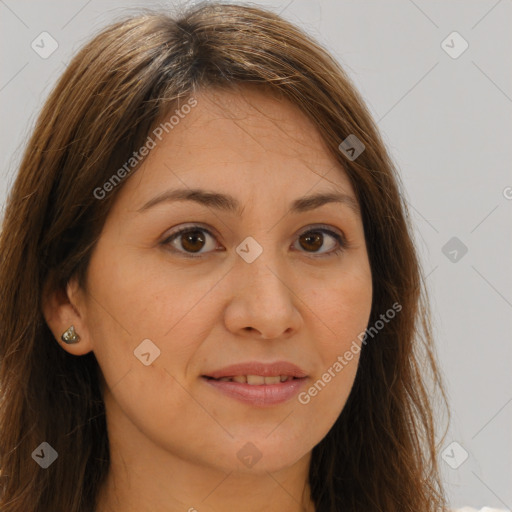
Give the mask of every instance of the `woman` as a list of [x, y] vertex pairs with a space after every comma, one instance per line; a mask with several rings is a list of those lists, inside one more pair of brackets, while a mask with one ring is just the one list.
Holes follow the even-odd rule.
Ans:
[[393, 165], [364, 103], [338, 64], [315, 42], [278, 16], [256, 8], [211, 3], [199, 5], [175, 18], [163, 13], [143, 13], [107, 27], [79, 52], [62, 76], [41, 113], [7, 202], [0, 244], [1, 390], [1, 512], [220, 511], [431, 511], [448, 510], [438, 472], [430, 381], [441, 399], [445, 399], [432, 345], [426, 297], [407, 213]]

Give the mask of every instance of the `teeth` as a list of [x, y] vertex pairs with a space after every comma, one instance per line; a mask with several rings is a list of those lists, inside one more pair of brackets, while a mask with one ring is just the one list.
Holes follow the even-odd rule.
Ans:
[[268, 385], [277, 384], [281, 382], [285, 382], [294, 378], [291, 376], [270, 376], [266, 377], [257, 375], [241, 375], [243, 376], [223, 377], [216, 380], [223, 381], [233, 381], [238, 383], [242, 383], [252, 385]]
[[265, 384], [265, 377], [261, 376], [251, 375], [247, 375], [247, 384], [254, 385], [261, 385]]

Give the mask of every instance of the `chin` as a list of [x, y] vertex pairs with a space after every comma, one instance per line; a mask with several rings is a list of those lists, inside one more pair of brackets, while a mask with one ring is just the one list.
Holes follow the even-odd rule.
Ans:
[[[274, 473], [290, 467], [300, 461], [308, 452], [307, 448], [297, 450], [297, 444], [292, 442], [288, 439], [270, 441], [264, 438], [269, 434], [266, 434], [260, 437], [252, 437], [253, 441], [248, 441], [239, 440], [233, 443], [234, 453], [231, 451], [224, 453], [224, 457], [220, 457], [216, 459], [217, 466], [222, 459], [223, 469], [230, 471], [234, 470], [240, 473], [251, 475]], [[290, 446], [282, 446], [287, 440]]]

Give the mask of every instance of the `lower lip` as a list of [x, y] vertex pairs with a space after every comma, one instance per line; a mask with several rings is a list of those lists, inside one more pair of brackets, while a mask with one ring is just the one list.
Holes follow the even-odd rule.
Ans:
[[297, 394], [299, 390], [304, 384], [307, 378], [298, 378], [284, 382], [266, 385], [253, 385], [231, 381], [222, 381], [201, 377], [204, 381], [226, 395], [248, 404], [262, 407], [280, 404], [285, 402]]

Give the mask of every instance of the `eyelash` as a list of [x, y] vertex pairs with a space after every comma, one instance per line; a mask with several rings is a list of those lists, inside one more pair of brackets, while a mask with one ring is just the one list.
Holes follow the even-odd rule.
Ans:
[[[170, 247], [172, 251], [180, 254], [191, 259], [203, 257], [206, 253], [200, 253], [196, 255], [176, 249], [170, 245], [170, 243], [184, 233], [195, 231], [201, 231], [206, 233], [213, 238], [216, 238], [210, 230], [199, 225], [191, 225], [172, 233], [161, 242], [162, 245]], [[310, 229], [306, 230], [299, 234], [299, 237], [310, 232], [319, 232], [327, 234], [333, 237], [338, 243], [338, 248], [326, 253], [319, 253], [315, 258], [325, 258], [337, 256], [350, 246], [344, 236], [327, 228], [320, 227], [318, 228]], [[309, 253], [313, 255], [317, 253]]]

